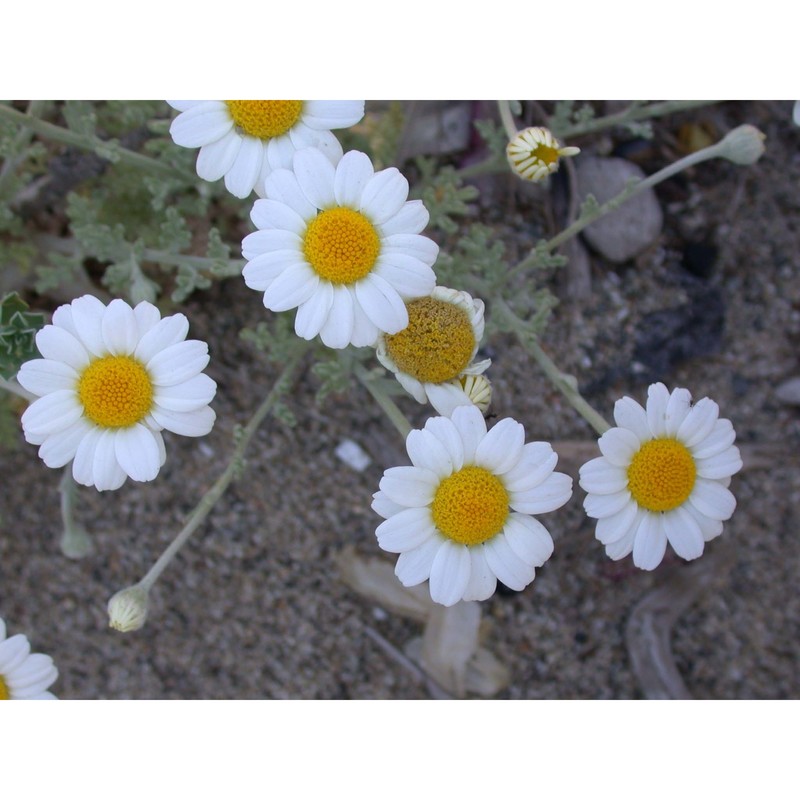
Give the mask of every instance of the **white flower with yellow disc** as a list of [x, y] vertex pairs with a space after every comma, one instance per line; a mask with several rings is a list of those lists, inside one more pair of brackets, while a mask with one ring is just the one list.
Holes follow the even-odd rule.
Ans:
[[386, 469], [371, 507], [386, 520], [375, 531], [381, 549], [400, 554], [394, 571], [404, 586], [413, 586], [429, 580], [432, 600], [448, 607], [461, 600], [485, 600], [493, 594], [498, 580], [513, 590], [522, 590], [534, 580], [536, 568], [542, 566], [553, 552], [553, 540], [544, 526], [532, 515], [552, 511], [564, 505], [572, 494], [572, 478], [553, 471], [558, 457], [547, 442], [526, 443], [523, 425], [509, 418], [498, 421], [488, 433], [482, 413], [474, 405], [455, 408], [451, 417], [432, 417], [421, 430], [411, 430], [405, 443], [412, 465]]
[[588, 462], [580, 468], [580, 486], [588, 493], [583, 504], [587, 514], [597, 519], [596, 538], [605, 546], [608, 557], [618, 561], [632, 552], [634, 565], [646, 570], [655, 569], [663, 559], [668, 542], [680, 557], [690, 561], [702, 555], [705, 543], [722, 533], [723, 521], [730, 518], [736, 506], [735, 498], [728, 488], [731, 477], [743, 467], [731, 421], [719, 418], [719, 406], [707, 397], [692, 405], [689, 390], [678, 388], [670, 393], [662, 383], [649, 386], [646, 409], [627, 396], [615, 402], [614, 416], [618, 426], [607, 430], [598, 441], [602, 456]]
[[31, 653], [30, 643], [25, 635], [19, 633], [6, 639], [6, 626], [4, 620], [0, 617], [0, 700], [53, 700], [57, 698], [47, 689], [58, 679], [58, 672], [50, 656], [38, 653]]
[[449, 415], [457, 406], [479, 404], [470, 395], [465, 384], [466, 377], [480, 375], [492, 364], [489, 359], [474, 362], [484, 331], [484, 302], [474, 299], [466, 292], [443, 287], [435, 287], [429, 296], [406, 302], [409, 321], [407, 327], [394, 334], [384, 334], [379, 337], [376, 348], [377, 359], [389, 370], [394, 373], [399, 383], [420, 403], [430, 402], [440, 414]]
[[58, 468], [72, 461], [72, 475], [78, 483], [102, 490], [119, 488], [128, 477], [138, 481], [154, 480], [166, 456], [161, 430], [194, 437], [209, 433], [216, 417], [209, 405], [216, 392], [216, 383], [202, 372], [209, 362], [208, 347], [204, 342], [186, 339], [190, 323], [182, 313], [162, 318], [157, 307], [145, 301], [133, 308], [118, 298], [107, 306], [89, 294], [57, 308], [50, 323], [36, 334], [36, 345], [43, 358], [24, 362], [16, 378], [22, 386], [38, 397], [21, 416], [26, 441], [39, 446], [39, 455], [49, 467]]
[[353, 126], [364, 116], [364, 101], [237, 100], [231, 101], [213, 100], [209, 101], [168, 101], [171, 106], [180, 112], [171, 124], [170, 132], [176, 144], [189, 148], [200, 148], [196, 164], [197, 174], [205, 180], [214, 181], [224, 177], [226, 187], [235, 197], [246, 198], [254, 189], [259, 196], [264, 196], [264, 180], [273, 169], [290, 167], [295, 150], [316, 146], [335, 165], [342, 156], [342, 147], [330, 130]]
[[292, 171], [280, 169], [271, 173], [266, 182], [267, 199], [256, 200], [250, 217], [259, 230], [244, 238], [242, 248], [247, 263], [242, 273], [247, 286], [263, 293], [264, 307], [277, 312], [297, 308], [295, 332], [308, 341], [318, 335], [328, 347], [373, 346], [380, 332], [397, 333], [409, 324], [405, 301], [430, 294], [436, 281], [432, 266], [439, 252], [436, 243], [420, 234], [430, 217], [421, 200], [407, 201], [408, 182], [395, 167], [375, 172], [368, 156], [355, 150], [346, 153], [335, 168], [320, 151], [311, 148], [295, 153]]
[[540, 181], [558, 170], [560, 158], [575, 156], [581, 151], [578, 147], [562, 147], [549, 130], [543, 127], [530, 127], [519, 132], [508, 144], [506, 148], [507, 159], [513, 171], [524, 179], [534, 182]]

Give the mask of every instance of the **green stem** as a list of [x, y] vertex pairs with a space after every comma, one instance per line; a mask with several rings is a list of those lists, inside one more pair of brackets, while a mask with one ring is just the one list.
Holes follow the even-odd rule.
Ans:
[[615, 114], [592, 119], [586, 122], [578, 123], [562, 128], [552, 127], [552, 133], [560, 139], [573, 138], [629, 122], [638, 121], [705, 106], [718, 102], [711, 100], [691, 100], [689, 101], [669, 101], [659, 102], [637, 107], [629, 108]]
[[518, 132], [510, 107], [509, 101], [505, 100], [497, 100], [500, 117], [508, 139], [513, 140], [516, 136]]
[[28, 128], [38, 135], [50, 140], [81, 149], [96, 153], [98, 149], [109, 148], [121, 163], [159, 173], [163, 176], [184, 178], [188, 177], [183, 171], [145, 155], [122, 147], [112, 141], [103, 140], [97, 137], [89, 137], [18, 111], [7, 105], [0, 104], [0, 119], [5, 118]]
[[190, 514], [183, 528], [137, 585], [147, 592], [151, 588], [168, 564], [203, 521], [240, 471], [246, 449], [258, 428], [273, 408], [278, 399], [289, 387], [296, 371], [308, 347], [305, 342], [299, 341], [295, 352], [289, 357], [283, 370], [270, 391], [240, 434], [227, 467], [210, 489], [206, 492]]
[[0, 376], [0, 388], [31, 402], [39, 398], [38, 397], [30, 393], [16, 382], [16, 380], [8, 380]]
[[60, 544], [62, 552], [66, 557], [76, 559], [83, 558], [92, 551], [92, 542], [85, 528], [75, 523], [74, 512], [77, 486], [71, 474], [71, 464], [65, 468], [59, 487], [59, 491], [61, 495], [60, 509], [64, 528]]
[[411, 425], [403, 413], [386, 392], [373, 380], [368, 372], [358, 363], [354, 368], [355, 375], [359, 381], [373, 397], [403, 438], [405, 440], [412, 429]]

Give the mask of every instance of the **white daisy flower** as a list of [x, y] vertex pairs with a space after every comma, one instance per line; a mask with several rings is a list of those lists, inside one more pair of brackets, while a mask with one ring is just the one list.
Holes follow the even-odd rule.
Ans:
[[600, 437], [598, 444], [603, 455], [581, 466], [579, 484], [588, 494], [583, 503], [587, 514], [597, 519], [596, 538], [605, 546], [608, 557], [618, 561], [632, 552], [635, 566], [648, 570], [654, 570], [662, 561], [668, 542], [680, 557], [690, 561], [702, 555], [705, 543], [722, 533], [723, 521], [730, 518], [736, 506], [735, 498], [728, 488], [731, 477], [743, 466], [738, 449], [733, 445], [735, 433], [730, 420], [718, 418], [719, 406], [706, 397], [692, 405], [689, 390], [678, 388], [670, 393], [662, 383], [649, 386], [646, 410], [628, 396], [616, 401], [614, 415], [618, 427], [611, 428]]
[[559, 143], [548, 129], [543, 127], [530, 127], [519, 132], [516, 137], [509, 142], [506, 148], [507, 159], [513, 171], [524, 179], [537, 182], [558, 170], [560, 158], [577, 155], [581, 150], [576, 147], [561, 147]]
[[513, 590], [523, 590], [535, 577], [535, 568], [543, 565], [553, 552], [553, 540], [544, 526], [531, 515], [555, 510], [565, 504], [572, 493], [572, 478], [553, 471], [558, 457], [547, 442], [524, 443], [524, 426], [509, 418], [499, 421], [488, 433], [483, 416], [475, 406], [456, 407], [451, 417], [432, 417], [421, 430], [412, 430], [405, 443], [413, 465], [386, 469], [371, 507], [386, 520], [375, 530], [380, 547], [387, 551], [400, 554], [394, 571], [404, 586], [414, 586], [429, 579], [432, 600], [449, 607], [461, 600], [483, 600], [494, 594], [497, 579]]
[[58, 671], [50, 656], [32, 652], [26, 635], [18, 634], [6, 639], [6, 626], [4, 620], [0, 617], [0, 700], [51, 700], [58, 699], [47, 689], [58, 679]]
[[475, 300], [466, 292], [443, 287], [435, 287], [429, 296], [406, 302], [409, 322], [406, 328], [394, 334], [384, 334], [379, 337], [376, 348], [377, 359], [389, 370], [394, 373], [399, 383], [420, 403], [430, 402], [439, 413], [447, 416], [458, 406], [474, 404], [462, 380], [467, 376], [479, 376], [492, 364], [489, 359], [473, 362], [484, 332], [484, 304], [482, 300]]
[[162, 429], [197, 438], [210, 432], [216, 415], [209, 405], [216, 392], [216, 383], [202, 372], [209, 360], [207, 344], [198, 340], [185, 341], [190, 323], [182, 313], [161, 318], [158, 308], [145, 301], [133, 308], [118, 298], [106, 306], [94, 296], [86, 295], [56, 309], [51, 322], [36, 334], [36, 344], [43, 358], [23, 363], [17, 377], [20, 384], [37, 397], [21, 417], [26, 441], [39, 446], [39, 454], [48, 467], [60, 468], [74, 459], [71, 472], [78, 483], [102, 490], [119, 488], [128, 477], [138, 481], [153, 481], [166, 458]]
[[171, 106], [180, 112], [171, 124], [170, 132], [176, 144], [190, 148], [200, 147], [196, 165], [197, 173], [204, 180], [215, 181], [224, 176], [226, 189], [238, 198], [246, 198], [254, 189], [259, 196], [264, 196], [264, 181], [271, 171], [280, 168], [290, 168], [295, 150], [315, 146], [335, 165], [342, 156], [342, 147], [330, 130], [349, 127], [357, 123], [364, 115], [364, 101], [237, 100], [233, 101], [208, 101], [168, 101]]
[[256, 201], [250, 217], [259, 230], [243, 239], [244, 279], [249, 288], [264, 292], [263, 304], [273, 312], [298, 308], [294, 326], [298, 336], [310, 340], [319, 334], [324, 344], [332, 348], [374, 345], [380, 332], [397, 333], [409, 324], [405, 300], [430, 294], [437, 282], [432, 267], [438, 254], [438, 245], [420, 234], [430, 217], [421, 201], [407, 201], [408, 182], [394, 167], [375, 172], [368, 156], [353, 150], [344, 155], [335, 168], [320, 151], [310, 148], [296, 152], [293, 161], [294, 171], [276, 169], [266, 180], [267, 199]]

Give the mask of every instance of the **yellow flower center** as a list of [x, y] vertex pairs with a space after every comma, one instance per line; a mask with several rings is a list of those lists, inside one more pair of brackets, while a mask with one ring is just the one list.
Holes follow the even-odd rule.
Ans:
[[533, 158], [537, 159], [548, 166], [559, 161], [559, 151], [556, 149], [543, 144], [538, 144], [531, 154]]
[[422, 382], [439, 383], [456, 378], [469, 363], [474, 351], [476, 341], [470, 318], [464, 309], [451, 303], [430, 297], [425, 297], [407, 302], [409, 325], [397, 334], [386, 336], [386, 345], [389, 354], [400, 370]]
[[153, 387], [148, 373], [140, 362], [129, 356], [107, 356], [92, 361], [84, 371], [78, 382], [78, 395], [87, 417], [98, 425], [111, 428], [128, 427], [140, 421], [150, 410], [153, 397]]
[[652, 511], [669, 511], [683, 504], [690, 495], [696, 479], [696, 467], [693, 457], [684, 445], [673, 439], [662, 438], [646, 442], [633, 458], [627, 472], [628, 487], [633, 497], [640, 506]]
[[335, 284], [349, 284], [359, 280], [371, 272], [380, 251], [380, 237], [371, 222], [360, 212], [344, 207], [336, 207], [321, 212], [308, 224], [305, 235], [303, 249], [307, 261], [321, 277]]
[[236, 125], [246, 133], [256, 138], [267, 139], [279, 136], [285, 133], [293, 127], [301, 115], [303, 105], [302, 101], [294, 100], [227, 100], [226, 104]]
[[431, 506], [434, 523], [442, 534], [459, 543], [467, 545], [477, 545], [493, 537], [501, 531], [509, 513], [509, 495], [498, 477], [481, 467], [467, 466], [446, 478], [439, 484]]
[[4, 679], [2, 675], [0, 675], [0, 701], [10, 699], [10, 692]]

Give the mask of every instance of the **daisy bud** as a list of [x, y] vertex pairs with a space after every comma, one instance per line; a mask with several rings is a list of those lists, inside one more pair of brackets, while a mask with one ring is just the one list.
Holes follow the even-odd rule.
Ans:
[[140, 629], [146, 621], [148, 609], [148, 591], [138, 584], [119, 591], [109, 600], [107, 608], [109, 616], [109, 626], [121, 632], [128, 632]]
[[465, 374], [458, 379], [458, 383], [470, 400], [482, 413], [486, 413], [490, 405], [492, 394], [492, 389], [490, 381], [483, 375], [477, 375]]
[[575, 156], [581, 151], [576, 147], [561, 147], [559, 143], [547, 128], [539, 127], [529, 127], [518, 133], [516, 137], [510, 141], [506, 148], [508, 161], [513, 171], [522, 178], [529, 181], [538, 182], [558, 170], [559, 158]]
[[766, 137], [761, 131], [752, 125], [746, 124], [738, 127], [728, 133], [719, 143], [719, 157], [725, 158], [739, 165], [752, 165], [762, 156], [765, 151], [764, 141]]

